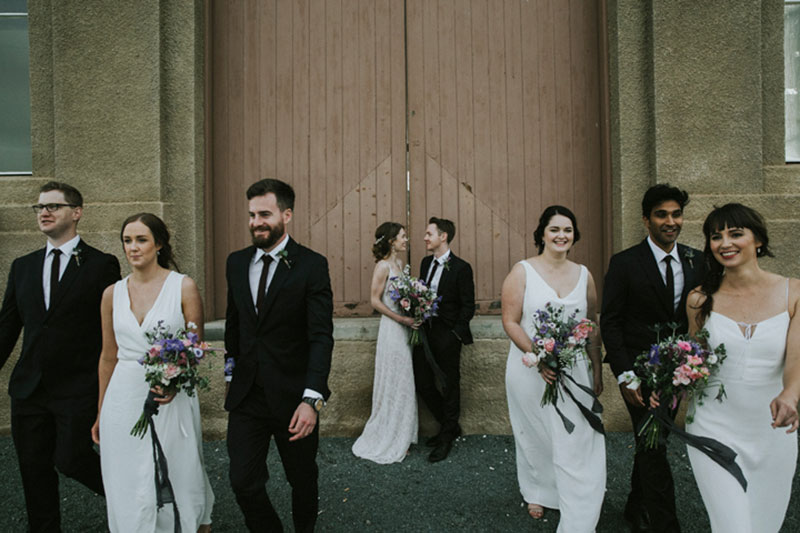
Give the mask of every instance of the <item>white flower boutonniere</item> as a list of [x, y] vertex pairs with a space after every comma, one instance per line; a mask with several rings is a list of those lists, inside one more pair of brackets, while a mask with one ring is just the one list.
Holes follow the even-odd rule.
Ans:
[[690, 268], [694, 269], [693, 260], [695, 256], [695, 255], [693, 250], [687, 248], [684, 252], [684, 258], [689, 262]]
[[281, 261], [285, 264], [288, 269], [291, 269], [292, 265], [292, 261], [290, 261], [288, 252], [285, 248], [277, 254]]
[[77, 266], [80, 267], [83, 260], [83, 256], [84, 248], [79, 245], [74, 248], [71, 255], [74, 257]]

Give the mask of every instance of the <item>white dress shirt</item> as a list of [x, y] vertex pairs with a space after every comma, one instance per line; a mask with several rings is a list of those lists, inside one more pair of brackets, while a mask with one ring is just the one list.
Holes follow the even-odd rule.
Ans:
[[61, 256], [59, 259], [59, 273], [58, 278], [60, 281], [64, 273], [71, 258], [74, 249], [80, 241], [80, 237], [76, 235], [74, 238], [58, 247], [53, 246], [49, 241], [47, 243], [43, 271], [42, 273], [44, 298], [46, 310], [50, 307], [50, 296], [51, 292], [50, 281], [51, 271], [53, 260], [53, 250], [57, 248], [61, 251]]
[[438, 258], [434, 257], [432, 261], [426, 274], [426, 278], [434, 266], [434, 262], [438, 262], [439, 265], [431, 280], [430, 279], [429, 287], [438, 293], [438, 289], [442, 274], [445, 268], [445, 264], [448, 260], [450, 256], [451, 251], [449, 249]]
[[[263, 266], [262, 257], [267, 254], [263, 249], [257, 248], [249, 267], [249, 277], [250, 289], [254, 307], [255, 307], [258, 297], [258, 287]], [[273, 258], [269, 265], [265, 289], [267, 293], [279, 263], [282, 259], [279, 255], [285, 248], [289, 239], [288, 233], [283, 238], [268, 254]], [[322, 394], [312, 389], [305, 389], [302, 397], [323, 398]], [[232, 376], [226, 376], [226, 381], [230, 381]]]
[[672, 266], [674, 283], [673, 307], [673, 311], [677, 309], [680, 303], [681, 297], [684, 287], [684, 275], [682, 265], [678, 251], [678, 246], [676, 242], [669, 254], [655, 244], [648, 235], [647, 241], [656, 260], [662, 280], [666, 287], [666, 277], [667, 265], [664, 259], [668, 254], [673, 258], [671, 262]]

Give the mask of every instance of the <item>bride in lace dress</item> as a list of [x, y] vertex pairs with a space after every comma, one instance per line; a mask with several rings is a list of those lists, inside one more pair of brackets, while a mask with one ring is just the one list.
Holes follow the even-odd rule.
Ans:
[[[154, 480], [154, 461], [150, 434], [141, 439], [129, 433], [139, 417], [149, 388], [145, 380], [145, 369], [138, 361], [150, 346], [145, 334], [160, 322], [174, 333], [191, 322], [199, 325], [197, 332], [202, 337], [203, 314], [201, 298], [194, 280], [169, 269], [174, 263], [167, 229], [162, 220], [148, 212], [128, 217], [123, 224], [121, 234], [124, 251], [132, 270], [132, 274], [105, 290], [101, 304], [103, 346], [99, 366], [99, 395], [98, 418], [92, 429], [93, 440], [100, 445], [102, 474], [110, 532], [177, 532], [172, 504], [158, 509]], [[168, 463], [168, 470], [177, 505], [181, 531], [207, 533], [210, 527], [214, 496], [204, 467], [199, 403], [197, 395], [190, 397], [183, 392], [156, 400], [160, 405], [154, 424]]]
[[[786, 278], [761, 270], [757, 257], [771, 256], [765, 224], [758, 212], [740, 204], [728, 204], [710, 212], [704, 224], [706, 265], [710, 266], [702, 285], [690, 294], [687, 304], [690, 332], [694, 335], [703, 325], [708, 331], [711, 348], [723, 343], [728, 353], [716, 379], [712, 381], [703, 404], [697, 406], [693, 422], [686, 425], [689, 433], [713, 438], [731, 447], [748, 483], [746, 492], [733, 477], [705, 455], [691, 447], [687, 448], [690, 462], [714, 532], [774, 533], [780, 530], [788, 507], [797, 458], [798, 402], [800, 398], [800, 320], [797, 315], [800, 308], [800, 280]], [[725, 385], [726, 397], [722, 402], [715, 401], [719, 380]]]
[[371, 285], [371, 306], [381, 314], [376, 350], [374, 381], [372, 399], [372, 412], [361, 435], [351, 449], [357, 457], [383, 464], [403, 461], [410, 445], [417, 442], [418, 422], [417, 406], [412, 363], [412, 349], [408, 342], [408, 328], [414, 327], [414, 319], [404, 316], [389, 296], [390, 278], [403, 272], [404, 262], [400, 256], [405, 254], [408, 239], [404, 228], [400, 223], [386, 222], [377, 227], [373, 249], [376, 262]]

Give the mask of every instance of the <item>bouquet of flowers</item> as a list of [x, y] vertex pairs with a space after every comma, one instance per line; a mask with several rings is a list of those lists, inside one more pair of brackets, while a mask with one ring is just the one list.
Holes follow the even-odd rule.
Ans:
[[[708, 331], [702, 328], [696, 335], [696, 341], [675, 333], [676, 324], [670, 324], [673, 334], [651, 346], [649, 351], [638, 355], [634, 365], [635, 371], [629, 371], [620, 375], [619, 381], [631, 389], [638, 389], [643, 378], [648, 388], [658, 395], [659, 401], [673, 410], [677, 407], [679, 401], [688, 398], [694, 398], [696, 403], [701, 404], [706, 395], [706, 387], [713, 375], [726, 359], [725, 348], [722, 344], [712, 350], [704, 347], [704, 342], [708, 337]], [[661, 416], [652, 411], [638, 430], [638, 434], [644, 437], [645, 446], [650, 449], [658, 447], [662, 426]], [[716, 400], [721, 401], [725, 395], [724, 387], [720, 382]], [[686, 415], [687, 422], [692, 422], [694, 414], [693, 410]]]
[[[410, 275], [410, 266], [406, 265], [401, 274], [390, 278], [390, 298], [399, 305], [405, 315], [412, 317], [416, 322], [421, 323], [427, 321], [438, 314], [438, 307], [441, 297], [437, 296], [435, 291], [430, 288], [421, 280]], [[413, 345], [421, 344], [420, 331], [412, 328], [409, 343]]]
[[[577, 310], [567, 315], [563, 307], [554, 307], [549, 301], [543, 309], [536, 310], [533, 317], [534, 329], [531, 352], [523, 354], [522, 361], [526, 367], [548, 368], [557, 375], [554, 383], [547, 383], [541, 401], [542, 406], [553, 405], [562, 419], [569, 433], [575, 427], [559, 410], [557, 403], [561, 391], [565, 392], [579, 407], [593, 428], [602, 433], [602, 425], [599, 418], [593, 414], [602, 412], [602, 407], [597, 400], [593, 390], [576, 382], [565, 370], [573, 367], [578, 359], [586, 356], [590, 333], [598, 326], [587, 318], [577, 319]], [[594, 399], [591, 412], [577, 401], [564, 381], [566, 377]]]
[[[225, 350], [212, 348], [205, 342], [200, 341], [197, 334], [182, 328], [173, 335], [169, 331], [169, 327], [163, 325], [163, 321], [159, 321], [152, 331], [146, 333], [150, 348], [138, 362], [145, 367], [145, 379], [151, 388], [159, 387], [166, 395], [184, 391], [191, 397], [197, 389], [204, 389], [208, 387], [208, 378], [200, 375], [198, 366], [208, 353], [223, 352]], [[156, 393], [150, 391], [144, 405], [143, 412], [131, 431], [131, 435], [143, 438], [152, 416], [158, 413], [158, 404], [155, 400]], [[187, 324], [188, 330], [195, 329], [196, 325], [191, 322]]]

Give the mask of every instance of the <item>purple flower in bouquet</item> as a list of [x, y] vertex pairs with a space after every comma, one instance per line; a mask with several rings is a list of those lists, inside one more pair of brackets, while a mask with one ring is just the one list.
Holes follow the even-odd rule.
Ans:
[[[389, 295], [392, 300], [396, 302], [405, 315], [414, 318], [417, 323], [422, 323], [437, 315], [439, 302], [441, 298], [431, 289], [416, 277], [410, 275], [410, 266], [406, 265], [401, 274], [394, 276], [389, 279], [390, 286]], [[412, 328], [409, 341], [413, 346], [421, 343], [418, 331]]]
[[[169, 332], [169, 328], [159, 321], [152, 331], [145, 333], [151, 348], [137, 361], [145, 368], [145, 380], [151, 388], [159, 387], [167, 395], [176, 393], [183, 390], [191, 397], [196, 390], [208, 388], [208, 378], [200, 375], [198, 366], [208, 353], [224, 353], [224, 349], [212, 348], [205, 342], [201, 342], [197, 334], [192, 331], [197, 326], [191, 322], [187, 324], [187, 329], [179, 329], [174, 335]], [[143, 437], [146, 432], [149, 418], [157, 413], [158, 405], [154, 400], [156, 394], [152, 391], [148, 394], [143, 412], [131, 431], [131, 435]]]

